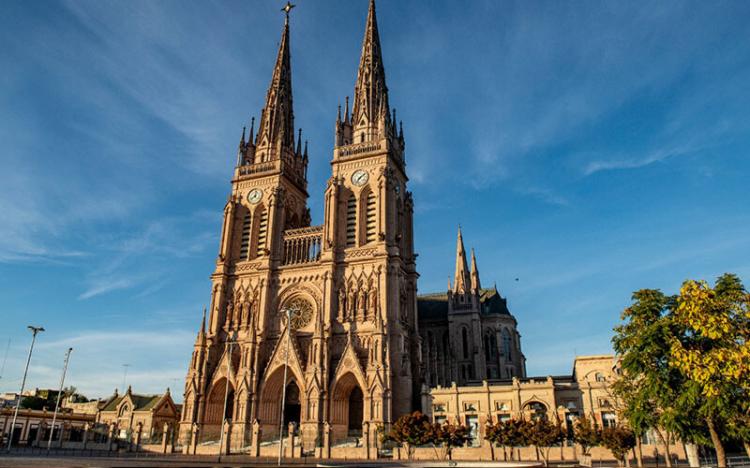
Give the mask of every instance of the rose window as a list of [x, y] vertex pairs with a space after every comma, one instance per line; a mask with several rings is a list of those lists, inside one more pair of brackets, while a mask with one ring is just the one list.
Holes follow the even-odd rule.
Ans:
[[292, 329], [298, 329], [303, 328], [309, 324], [313, 315], [313, 307], [308, 301], [300, 297], [296, 297], [287, 302], [281, 309], [282, 323], [286, 323], [287, 314], [287, 310], [291, 310], [291, 323]]

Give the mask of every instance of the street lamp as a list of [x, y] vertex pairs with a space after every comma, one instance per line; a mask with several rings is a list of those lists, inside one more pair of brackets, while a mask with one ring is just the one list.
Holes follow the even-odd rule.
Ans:
[[283, 436], [284, 420], [286, 396], [286, 392], [288, 372], [288, 364], [291, 341], [291, 321], [293, 310], [291, 306], [281, 310], [287, 314], [287, 334], [288, 336], [285, 357], [284, 376], [282, 386], [282, 397], [279, 427], [279, 443], [278, 464], [280, 467], [283, 454]]
[[50, 450], [53, 437], [56, 418], [58, 413], [59, 405], [63, 390], [64, 383], [68, 366], [70, 355], [73, 349], [72, 347], [67, 350], [64, 362], [64, 366], [61, 378], [59, 391], [58, 392], [54, 413], [49, 435], [47, 451]]
[[227, 361], [227, 371], [225, 389], [225, 393], [222, 422], [220, 429], [220, 441], [218, 461], [220, 463], [223, 448], [224, 432], [224, 426], [226, 422], [226, 416], [228, 400], [231, 368], [232, 349], [236, 339], [236, 332], [232, 332], [227, 336], [228, 340], [226, 344], [228, 346]]
[[32, 340], [28, 356], [22, 381], [21, 389], [19, 393], [19, 397], [16, 405], [12, 421], [11, 426], [8, 432], [8, 438], [7, 451], [10, 453], [16, 421], [25, 385], [28, 370], [37, 334], [46, 330], [42, 327], [37, 327], [29, 325], [27, 328], [32, 332]]

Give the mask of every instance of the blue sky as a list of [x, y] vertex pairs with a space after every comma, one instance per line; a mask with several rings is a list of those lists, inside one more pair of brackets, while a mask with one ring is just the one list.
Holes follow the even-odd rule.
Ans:
[[[749, 2], [495, 2], [412, 2], [378, 0], [378, 16], [391, 102], [404, 122], [408, 171], [416, 205], [415, 229], [421, 292], [442, 291], [453, 269], [456, 227], [460, 222], [468, 246], [476, 249], [483, 284], [497, 283], [519, 321], [529, 375], [569, 373], [574, 355], [609, 352], [611, 331], [634, 290], [650, 286], [674, 293], [685, 278], [711, 279], [728, 270], [750, 282], [750, 120]], [[129, 364], [127, 382], [140, 392], [158, 392], [168, 386], [181, 389], [216, 255], [221, 214], [242, 126], [261, 111], [283, 21], [280, 0], [188, 1], [78, 1], [5, 1], [0, 16], [0, 283], [0, 360], [11, 340], [0, 391], [17, 390], [30, 337], [26, 324], [44, 324], [31, 366], [29, 386], [57, 386], [65, 349], [74, 346], [68, 382], [91, 396], [102, 396], [123, 385], [123, 364]], [[291, 41], [296, 123], [310, 141], [309, 189], [314, 224], [322, 221], [322, 190], [329, 175], [336, 107], [353, 89], [367, 6], [366, 0], [299, 0], [292, 19]]]

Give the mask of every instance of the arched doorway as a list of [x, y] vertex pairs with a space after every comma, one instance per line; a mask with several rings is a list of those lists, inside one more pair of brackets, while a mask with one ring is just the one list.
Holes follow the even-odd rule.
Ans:
[[284, 408], [284, 425], [285, 427], [291, 422], [295, 423], [298, 428], [301, 420], [301, 410], [300, 393], [299, 388], [293, 379], [286, 387], [285, 403]]
[[340, 440], [347, 437], [360, 437], [362, 434], [362, 425], [365, 418], [364, 403], [364, 397], [363, 392], [356, 377], [349, 371], [335, 381], [330, 410], [334, 434], [334, 440]]
[[348, 435], [358, 437], [362, 435], [363, 411], [364, 406], [363, 401], [363, 394], [359, 386], [355, 386], [351, 391], [348, 400], [349, 400], [348, 405], [349, 412], [348, 417]]

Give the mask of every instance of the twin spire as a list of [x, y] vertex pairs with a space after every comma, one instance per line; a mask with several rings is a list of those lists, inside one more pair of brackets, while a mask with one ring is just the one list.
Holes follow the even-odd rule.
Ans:
[[458, 231], [456, 253], [456, 263], [454, 281], [452, 292], [455, 294], [464, 294], [472, 292], [478, 292], [481, 288], [475, 254], [473, 248], [471, 251], [471, 271], [467, 265], [466, 252], [464, 246], [461, 230], [459, 226]]
[[[403, 151], [403, 131], [396, 128], [396, 114], [390, 110], [375, 9], [375, 0], [370, 0], [353, 102], [353, 108], [350, 118], [348, 97], [343, 121], [340, 110], [337, 122], [337, 145], [357, 143], [389, 136]], [[249, 138], [245, 142], [245, 128], [241, 138], [237, 166], [265, 162], [295, 156], [307, 160], [307, 153], [302, 150], [301, 133], [295, 146], [295, 140], [290, 51], [289, 11], [295, 6], [288, 2], [283, 9], [286, 15], [276, 62], [256, 135], [252, 123]]]

